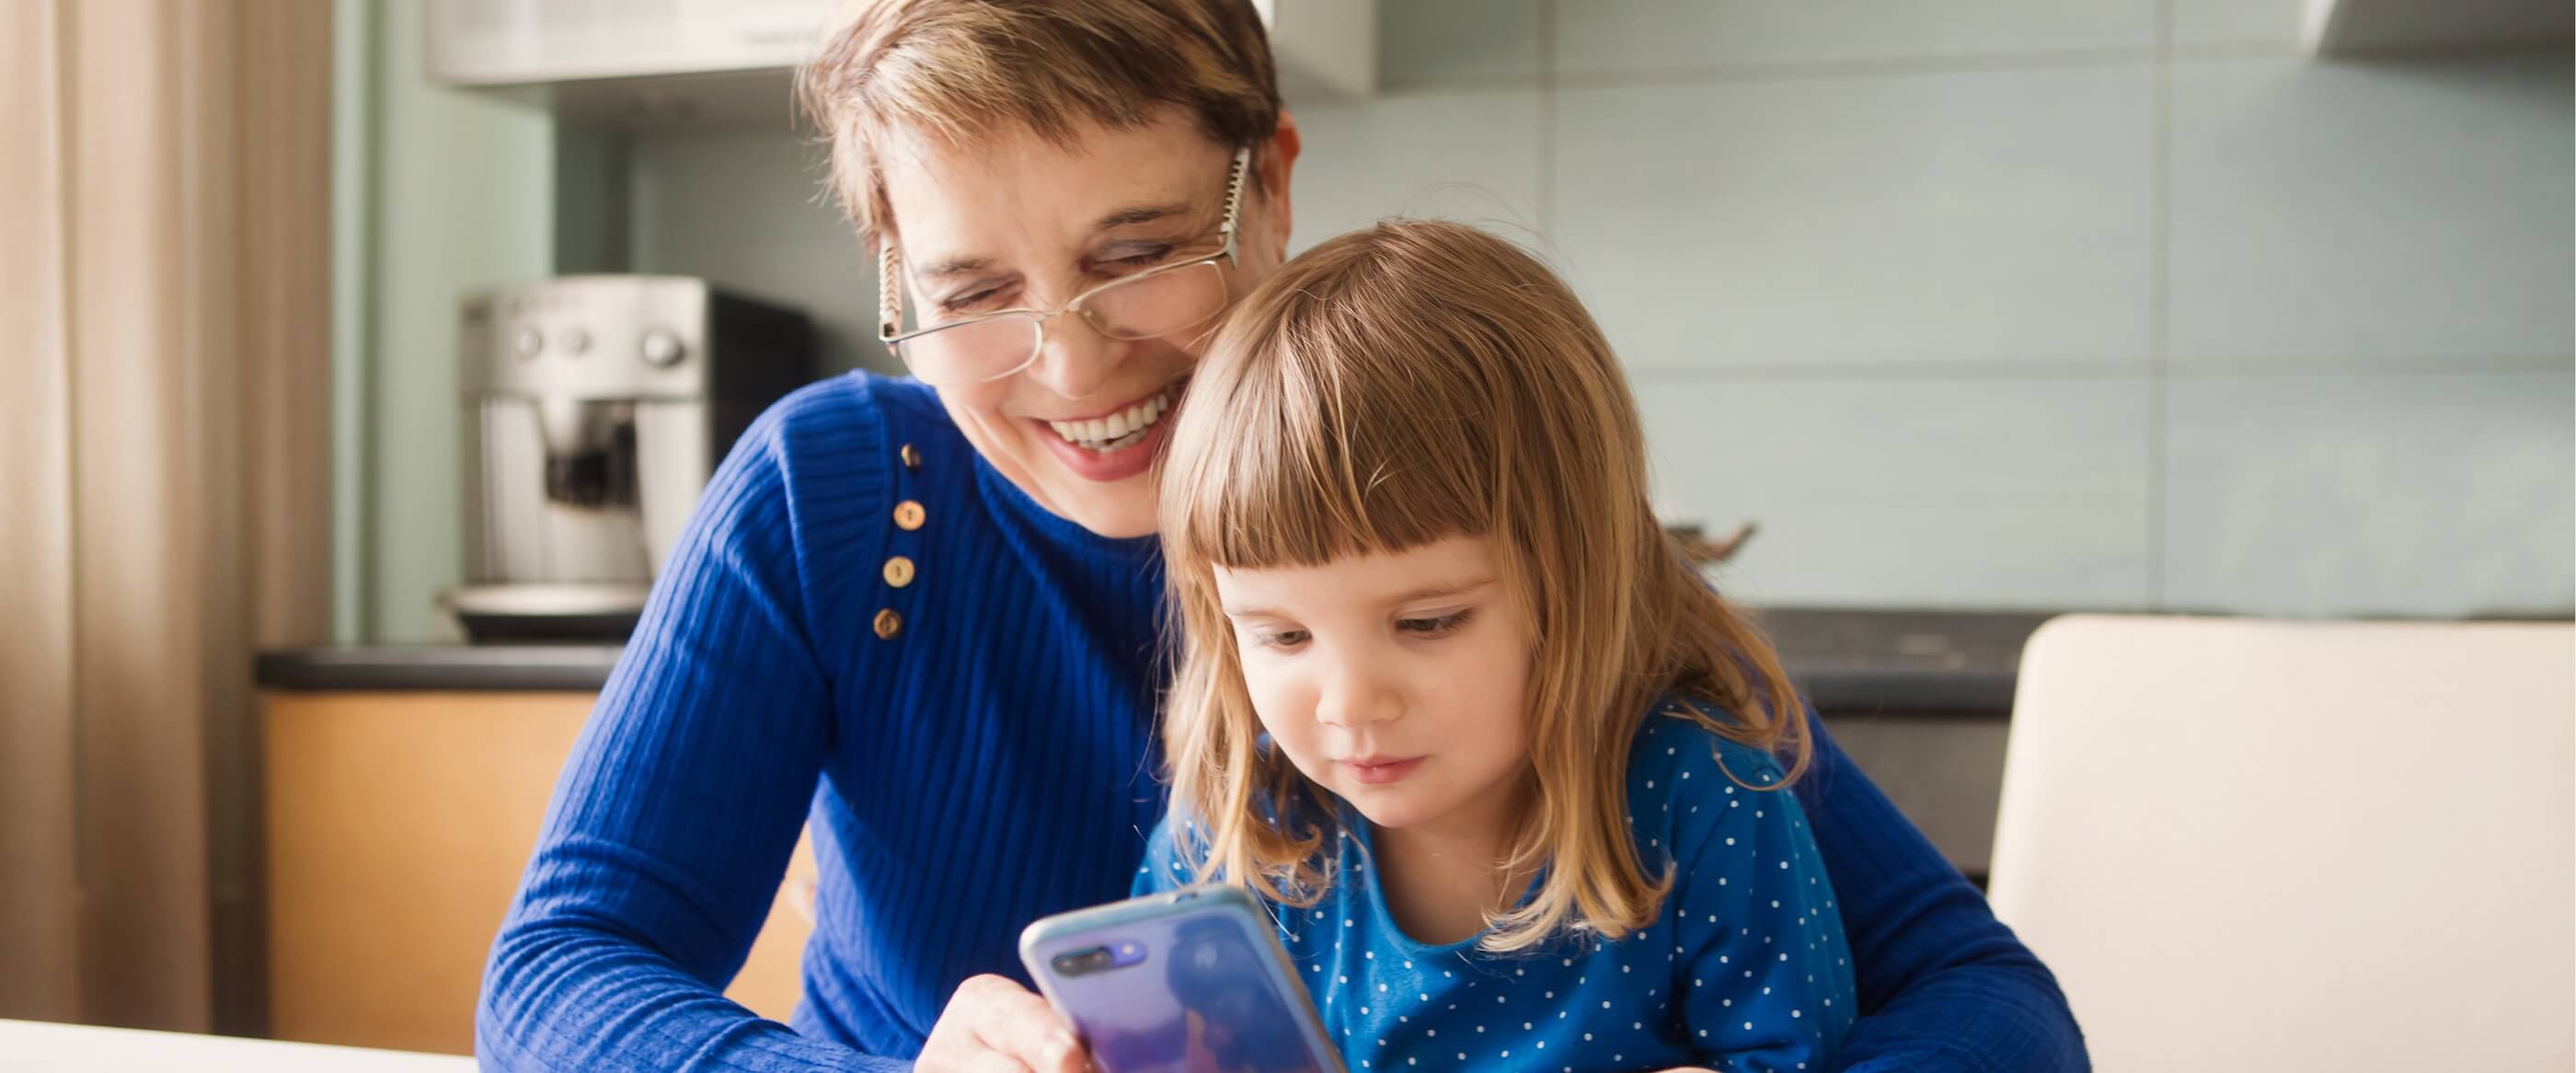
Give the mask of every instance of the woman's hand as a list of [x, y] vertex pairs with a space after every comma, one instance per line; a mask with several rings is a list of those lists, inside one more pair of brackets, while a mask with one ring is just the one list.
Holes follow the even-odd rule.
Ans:
[[1090, 1068], [1087, 1055], [1069, 1028], [1041, 998], [1007, 978], [986, 973], [961, 982], [930, 1034], [915, 1067], [927, 1073], [1084, 1073]]

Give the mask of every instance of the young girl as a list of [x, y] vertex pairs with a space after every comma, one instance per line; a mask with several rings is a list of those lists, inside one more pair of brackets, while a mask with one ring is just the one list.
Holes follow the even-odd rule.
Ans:
[[1789, 785], [1808, 759], [1798, 700], [1773, 654], [1743, 618], [1695, 577], [1650, 511], [1640, 422], [1604, 337], [1564, 284], [1525, 252], [1470, 228], [1438, 222], [1391, 222], [1330, 241], [1291, 262], [1232, 313], [1196, 375], [1163, 464], [1163, 544], [1185, 646], [1164, 729], [1174, 801], [1136, 883], [1141, 892], [1212, 880], [1240, 884], [1265, 901], [1352, 1070], [1487, 1068], [1593, 1070], [1701, 1065], [1733, 1070], [1823, 1069], [1855, 1014], [1849, 958], [1832, 891]]

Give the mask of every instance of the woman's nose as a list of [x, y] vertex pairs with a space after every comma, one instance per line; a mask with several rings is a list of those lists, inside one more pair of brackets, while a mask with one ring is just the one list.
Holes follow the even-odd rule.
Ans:
[[1068, 313], [1050, 318], [1045, 324], [1038, 357], [1021, 375], [1033, 377], [1046, 388], [1065, 399], [1082, 399], [1098, 393], [1109, 384], [1131, 344], [1106, 338], [1081, 316]]

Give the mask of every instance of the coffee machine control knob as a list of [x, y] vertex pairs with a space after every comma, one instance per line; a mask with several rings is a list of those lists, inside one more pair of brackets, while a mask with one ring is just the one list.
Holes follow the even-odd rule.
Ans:
[[518, 356], [523, 359], [532, 359], [538, 356], [544, 345], [543, 335], [538, 329], [531, 327], [522, 329], [517, 335], [515, 343]]
[[684, 356], [684, 347], [678, 336], [668, 329], [654, 328], [646, 331], [641, 338], [641, 355], [646, 362], [657, 367], [667, 367], [678, 363]]

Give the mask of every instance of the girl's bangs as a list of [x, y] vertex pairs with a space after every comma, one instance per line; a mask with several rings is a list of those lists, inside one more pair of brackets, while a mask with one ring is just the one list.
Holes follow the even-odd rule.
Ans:
[[[1456, 397], [1454, 377], [1439, 376], [1440, 348], [1458, 345], [1417, 332], [1364, 328], [1360, 318], [1342, 319], [1333, 331], [1312, 330], [1315, 318], [1302, 318], [1265, 350], [1238, 361], [1228, 382], [1194, 385], [1190, 406], [1213, 408], [1178, 433], [1207, 436], [1214, 443], [1174, 445], [1174, 456], [1192, 460], [1185, 480], [1166, 485], [1167, 552], [1178, 559], [1244, 569], [1319, 565], [1343, 556], [1400, 552], [1454, 535], [1490, 533], [1500, 491], [1491, 417], [1471, 398]], [[1409, 358], [1422, 376], [1387, 376], [1384, 364]]]

